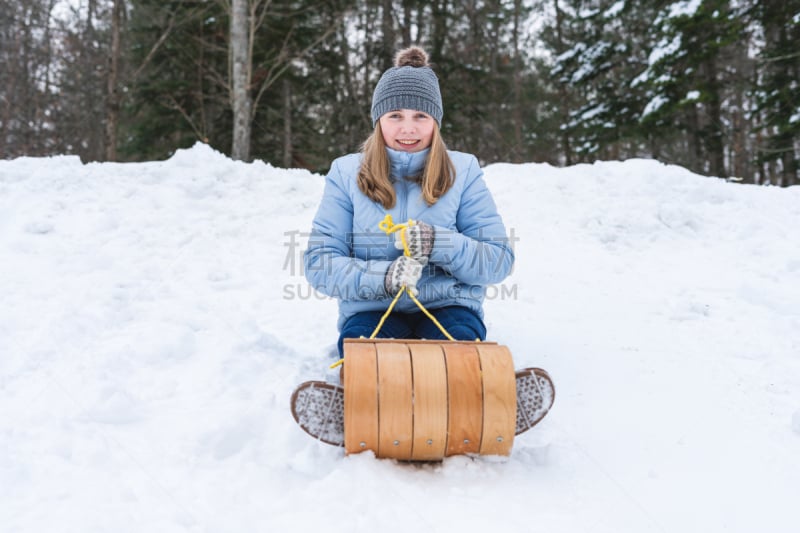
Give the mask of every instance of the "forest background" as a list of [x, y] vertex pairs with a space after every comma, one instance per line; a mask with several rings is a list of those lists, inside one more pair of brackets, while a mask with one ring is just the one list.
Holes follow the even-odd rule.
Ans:
[[76, 154], [84, 161], [138, 161], [164, 158], [201, 140], [237, 160], [261, 159], [279, 166], [325, 172], [334, 157], [357, 150], [371, 130], [369, 111], [373, 87], [399, 48], [418, 43], [426, 49], [440, 79], [445, 108], [442, 130], [449, 148], [475, 153], [483, 163], [537, 161], [559, 165], [643, 157], [679, 164], [695, 172], [750, 183], [790, 186], [800, 180], [800, 0], [684, 0], [680, 1], [574, 0], [421, 1], [413, 0], [0, 0], [0, 158]]

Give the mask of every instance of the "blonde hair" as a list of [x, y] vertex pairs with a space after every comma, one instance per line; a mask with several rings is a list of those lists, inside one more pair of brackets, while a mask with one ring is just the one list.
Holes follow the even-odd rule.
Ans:
[[[373, 133], [367, 138], [362, 147], [363, 157], [357, 176], [357, 182], [360, 190], [372, 200], [379, 203], [386, 209], [394, 208], [396, 201], [396, 196], [394, 188], [390, 180], [390, 163], [379, 121], [377, 122]], [[429, 153], [422, 174], [419, 178], [423, 198], [428, 205], [432, 205], [449, 190], [455, 180], [455, 169], [439, 132], [438, 125], [434, 125], [432, 140]]]

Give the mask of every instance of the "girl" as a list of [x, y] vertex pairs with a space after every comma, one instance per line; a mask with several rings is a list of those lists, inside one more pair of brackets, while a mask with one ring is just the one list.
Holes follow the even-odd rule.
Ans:
[[[426, 52], [416, 46], [398, 52], [394, 65], [383, 74], [374, 90], [371, 113], [374, 130], [364, 143], [362, 152], [338, 158], [332, 164], [304, 257], [305, 275], [315, 289], [339, 300], [339, 356], [343, 356], [343, 339], [369, 337], [400, 290], [409, 290], [455, 340], [484, 340], [486, 336], [482, 307], [486, 285], [501, 282], [511, 271], [515, 256], [475, 155], [447, 150], [439, 132], [444, 111], [437, 77], [428, 64]], [[445, 339], [442, 330], [420, 310], [412, 298], [401, 297], [382, 325], [377, 336], [391, 338]], [[311, 381], [295, 393], [292, 410], [301, 427], [327, 443], [340, 444], [338, 413], [332, 427], [309, 428], [311, 413], [298, 413], [295, 402], [299, 393], [322, 396], [341, 394], [341, 388]], [[523, 431], [542, 419], [553, 400], [552, 384], [544, 371], [536, 369], [545, 389]], [[389, 214], [392, 220], [409, 224], [391, 238], [378, 228]], [[312, 409], [315, 403], [304, 396], [305, 410]], [[535, 380], [534, 369], [527, 369], [525, 379]], [[404, 240], [411, 255], [402, 254]]]
[[[405, 284], [453, 337], [459, 340], [486, 339], [482, 305], [486, 284], [501, 282], [510, 272], [515, 258], [504, 227], [475, 156], [447, 150], [439, 132], [443, 111], [437, 77], [428, 65], [425, 52], [415, 47], [399, 52], [395, 66], [384, 73], [374, 91], [372, 107], [373, 134], [365, 141], [362, 153], [338, 158], [332, 165], [304, 258], [306, 277], [318, 291], [339, 299], [339, 353], [341, 357], [343, 339], [370, 335], [396, 293]], [[441, 339], [443, 335], [409, 298], [402, 298], [379, 332], [380, 337]], [[412, 256], [407, 258], [378, 227], [388, 212], [397, 222], [415, 221], [405, 234]], [[396, 242], [404, 237], [397, 231]]]

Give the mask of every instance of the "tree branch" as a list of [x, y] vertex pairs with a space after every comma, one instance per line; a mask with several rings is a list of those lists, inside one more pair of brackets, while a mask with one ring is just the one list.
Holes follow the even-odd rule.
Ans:
[[288, 44], [288, 39], [292, 32], [290, 31], [282, 47], [281, 51], [277, 56], [276, 63], [270, 68], [255, 97], [253, 103], [252, 113], [254, 117], [258, 108], [258, 104], [265, 91], [290, 67], [292, 61], [303, 57], [320, 43], [328, 38], [336, 29], [340, 24], [344, 17], [344, 13], [340, 13], [337, 17], [334, 23], [330, 25], [322, 35], [297, 54], [292, 55], [287, 52]]
[[143, 70], [150, 63], [158, 49], [160, 48], [167, 39], [175, 26], [175, 14], [173, 13], [169, 17], [168, 25], [157, 41], [150, 50], [141, 64], [134, 72], [132, 76], [132, 81], [136, 81]]

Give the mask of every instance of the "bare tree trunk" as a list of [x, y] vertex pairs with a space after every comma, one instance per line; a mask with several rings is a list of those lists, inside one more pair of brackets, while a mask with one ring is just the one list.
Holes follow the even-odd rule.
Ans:
[[686, 110], [686, 121], [688, 128], [685, 139], [687, 147], [685, 152], [688, 158], [688, 166], [690, 170], [696, 173], [703, 174], [707, 172], [703, 163], [704, 159], [703, 154], [703, 141], [700, 131], [700, 122], [697, 109], [697, 104], [692, 104]]
[[230, 31], [231, 83], [231, 102], [233, 113], [233, 136], [231, 154], [234, 160], [249, 161], [250, 156], [252, 101], [250, 91], [249, 34], [248, 0], [232, 0]]
[[443, 56], [443, 50], [447, 34], [448, 16], [448, 0], [437, 1], [432, 6], [433, 27], [432, 31], [430, 56], [431, 60], [434, 64], [440, 62]]
[[513, 163], [519, 163], [523, 160], [521, 156], [523, 150], [522, 129], [522, 86], [521, 73], [523, 66], [520, 50], [519, 41], [521, 10], [521, 0], [515, 0], [514, 5], [513, 31], [512, 33], [514, 60], [513, 84], [514, 106], [514, 113], [512, 114], [514, 141], [513, 149], [511, 155]]
[[15, 151], [14, 141], [12, 140], [13, 132], [11, 125], [13, 113], [17, 99], [18, 87], [20, 83], [20, 73], [19, 60], [22, 50], [22, 36], [20, 31], [16, 31], [14, 40], [8, 39], [14, 44], [4, 49], [0, 49], [0, 57], [3, 61], [5, 67], [0, 73], [4, 81], [4, 85], [1, 91], [5, 91], [4, 98], [0, 99], [3, 103], [2, 114], [0, 118], [0, 158], [5, 158], [14, 155]]
[[393, 66], [393, 62], [395, 50], [395, 35], [393, 17], [393, 13], [394, 9], [392, 0], [383, 0], [383, 7], [382, 25], [383, 35], [383, 40], [382, 45], [383, 49], [382, 70], [385, 70]]
[[[90, 118], [86, 120], [82, 117], [73, 124], [73, 135], [84, 140], [86, 146], [77, 150], [83, 161], [89, 160], [94, 161], [103, 159], [106, 151], [105, 142], [104, 125], [100, 123], [103, 119], [103, 103], [97, 101], [101, 96], [104, 89], [101, 84], [100, 77], [96, 71], [97, 63], [100, 58], [94, 44], [99, 40], [95, 27], [95, 21], [97, 17], [97, 0], [88, 0], [87, 5], [86, 23], [83, 35], [84, 44], [80, 51], [80, 67], [83, 77], [82, 83], [85, 87], [85, 91], [81, 100], [85, 109], [83, 113]], [[80, 146], [80, 142], [75, 144]]]
[[[411, 46], [412, 42], [411, 36], [412, 16], [412, 7], [408, 0], [404, 0], [403, 5], [403, 23], [401, 28], [402, 40], [402, 47], [405, 48]], [[419, 34], [419, 27], [417, 31]]]
[[729, 167], [733, 176], [739, 178], [748, 183], [752, 183], [752, 177], [747, 175], [745, 166], [746, 164], [745, 152], [744, 121], [743, 114], [740, 108], [742, 101], [738, 92], [736, 96], [737, 103], [731, 115], [732, 134]]
[[112, 9], [111, 42], [107, 88], [106, 148], [106, 161], [117, 161], [117, 142], [120, 106], [119, 79], [119, 68], [121, 49], [120, 45], [121, 19], [121, 11], [123, 7], [123, 0], [114, 0]]
[[709, 99], [707, 110], [709, 117], [709, 134], [706, 141], [708, 149], [708, 155], [710, 166], [710, 174], [719, 177], [727, 177], [724, 159], [724, 150], [722, 124], [722, 117], [720, 89], [716, 59], [712, 57], [705, 63], [705, 74], [707, 78], [707, 83]]
[[[370, 87], [370, 71], [373, 59], [371, 51], [371, 47], [367, 45], [367, 41], [365, 40], [361, 44], [364, 51], [364, 58], [362, 72], [362, 85], [365, 89], [365, 95], [368, 94], [367, 87]], [[373, 23], [373, 17], [365, 11], [362, 15], [363, 25], [366, 35], [371, 35], [375, 30]]]
[[284, 145], [283, 164], [284, 168], [290, 168], [293, 162], [292, 143], [292, 113], [291, 82], [287, 79], [285, 77], [282, 83], [283, 87], [284, 107]]
[[777, 183], [775, 171], [775, 159], [769, 160], [763, 162], [762, 167], [762, 179], [760, 184], [765, 185], [776, 185]]
[[[32, 118], [32, 100], [34, 96], [33, 75], [31, 71], [36, 69], [34, 62], [33, 55], [36, 48], [31, 29], [31, 24], [23, 22], [20, 32], [21, 40], [21, 65], [20, 72], [23, 83], [22, 87], [24, 92], [20, 94], [20, 109], [17, 113], [21, 123], [28, 123]], [[21, 129], [19, 134], [21, 154], [28, 155], [37, 155], [31, 150], [35, 133], [30, 127]], [[32, 5], [27, 14], [33, 19], [35, 16], [35, 9]]]
[[31, 117], [34, 131], [39, 132], [35, 143], [37, 153], [46, 154], [52, 145], [52, 137], [47, 132], [50, 125], [47, 113], [51, 106], [50, 89], [50, 74], [53, 67], [52, 52], [52, 45], [50, 17], [55, 4], [55, 0], [49, 0], [46, 4], [42, 3], [41, 7], [42, 11], [41, 16], [43, 21], [47, 21], [44, 27], [44, 34], [34, 59], [37, 66], [36, 83], [42, 85], [42, 90], [33, 91], [33, 113]]
[[782, 163], [781, 186], [787, 187], [795, 185], [796, 171], [795, 167], [796, 163], [794, 156], [793, 150], [785, 150], [781, 158]]
[[[567, 91], [563, 83], [558, 83], [558, 89], [560, 105], [562, 112], [562, 118], [564, 124], [568, 123], [569, 117], [569, 100]], [[558, 0], [554, 0], [554, 4], [556, 16], [556, 31], [559, 50], [559, 54], [564, 52], [563, 37], [562, 38], [563, 14], [558, 4]], [[562, 128], [562, 145], [564, 152], [566, 166], [571, 165], [573, 161], [571, 145], [569, 133], [565, 128]]]

